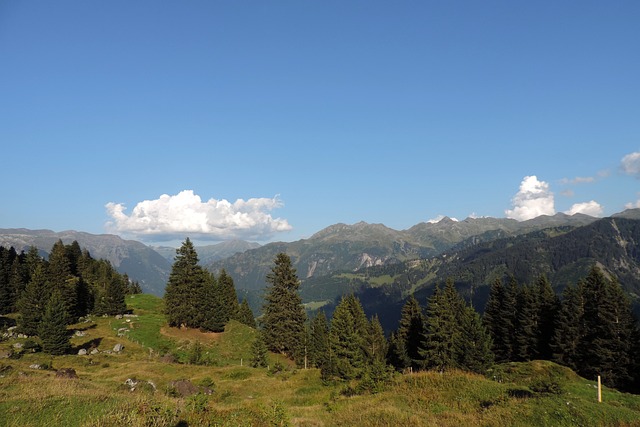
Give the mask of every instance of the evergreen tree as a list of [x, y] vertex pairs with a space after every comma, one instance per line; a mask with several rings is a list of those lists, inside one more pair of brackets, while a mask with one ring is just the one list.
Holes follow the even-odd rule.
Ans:
[[545, 275], [539, 277], [537, 282], [539, 310], [538, 317], [539, 321], [538, 328], [538, 357], [542, 359], [551, 360], [552, 356], [551, 342], [555, 333], [556, 318], [559, 308], [559, 300]]
[[225, 324], [231, 319], [237, 318], [239, 308], [238, 299], [233, 279], [228, 275], [224, 269], [222, 269], [217, 279], [220, 296], [220, 300], [222, 311], [222, 319]]
[[[410, 366], [415, 369], [423, 365], [423, 357], [420, 353], [426, 333], [425, 330], [425, 318], [423, 314], [422, 309], [415, 297], [412, 294], [407, 300], [401, 311], [401, 317], [398, 330], [396, 334], [396, 338], [402, 341], [402, 346], [406, 354], [410, 361], [408, 366], [395, 366], [398, 368], [404, 368]], [[399, 363], [403, 364], [404, 356], [397, 354], [395, 360]]]
[[117, 275], [113, 275], [107, 283], [105, 295], [105, 309], [104, 313], [110, 315], [124, 314], [127, 309], [125, 299], [126, 288], [121, 276]]
[[402, 371], [407, 368], [411, 367], [411, 360], [408, 355], [405, 344], [404, 340], [398, 337], [396, 332], [392, 332], [389, 339], [389, 344], [387, 352], [387, 360], [389, 364], [399, 371]]
[[459, 367], [459, 361], [462, 350], [461, 346], [462, 340], [459, 322], [464, 303], [456, 291], [452, 280], [448, 280], [443, 290], [436, 287], [434, 294], [428, 301], [426, 326], [427, 336], [425, 348], [420, 352], [424, 359], [425, 367], [443, 372], [447, 369]]
[[228, 311], [224, 306], [219, 282], [212, 273], [205, 284], [205, 315], [202, 322], [198, 322], [203, 329], [215, 332], [223, 332], [228, 319], [226, 317]]
[[353, 308], [357, 305], [352, 302], [356, 298], [352, 295], [342, 296], [341, 302], [335, 308], [331, 322], [329, 334], [329, 360], [324, 369], [322, 374], [323, 378], [338, 378], [348, 380], [360, 378], [364, 372], [366, 360], [365, 348], [366, 346], [366, 331], [359, 329], [357, 319], [358, 313], [354, 317], [354, 312]]
[[584, 329], [584, 299], [581, 281], [577, 286], [567, 286], [563, 291], [562, 298], [556, 320], [554, 332], [550, 345], [552, 352], [552, 358], [556, 362], [577, 371], [580, 362], [579, 345], [583, 339]]
[[318, 311], [312, 320], [310, 325], [309, 338], [309, 352], [308, 350], [309, 361], [311, 365], [317, 368], [322, 368], [326, 365], [328, 356], [328, 346], [329, 326], [324, 311]]
[[236, 315], [236, 318], [239, 322], [256, 329], [256, 324], [254, 315], [245, 297], [239, 307], [238, 311]]
[[267, 367], [268, 365], [267, 353], [268, 353], [267, 347], [264, 340], [264, 337], [261, 331], [257, 331], [256, 336], [252, 344], [251, 351], [251, 358], [250, 363], [252, 367], [256, 368], [263, 367]]
[[31, 277], [31, 279], [18, 302], [18, 311], [20, 315], [19, 320], [19, 328], [22, 333], [31, 336], [38, 335], [38, 329], [44, 315], [46, 305], [50, 297], [50, 290], [46, 280], [46, 276], [44, 270], [44, 265], [39, 265]]
[[42, 347], [44, 352], [54, 355], [62, 355], [67, 353], [71, 347], [66, 323], [67, 315], [65, 312], [65, 305], [59, 290], [55, 289], [46, 306], [42, 321], [39, 327], [39, 335], [42, 341]]
[[6, 249], [4, 247], [0, 247], [0, 314], [6, 314], [11, 312], [14, 303], [13, 300], [11, 281], [11, 273], [13, 262], [18, 257], [14, 248]]
[[300, 282], [292, 265], [288, 255], [281, 253], [276, 256], [271, 272], [267, 275], [266, 280], [269, 285], [266, 291], [262, 322], [265, 339], [270, 350], [281, 353], [292, 359], [299, 358], [302, 353], [301, 345], [304, 338], [306, 316], [298, 290]]
[[517, 353], [514, 358], [515, 360], [526, 361], [532, 360], [538, 358], [540, 323], [539, 314], [540, 316], [540, 306], [537, 291], [531, 286], [524, 286], [519, 289], [517, 296], [517, 321], [514, 333], [515, 337], [514, 341], [517, 343]]
[[210, 276], [198, 263], [198, 256], [191, 241], [188, 237], [176, 252], [176, 256], [165, 291], [165, 312], [169, 326], [183, 326], [197, 328], [202, 326], [206, 310], [206, 304], [210, 302], [207, 293], [207, 285], [210, 280]]
[[48, 270], [48, 281], [54, 290], [58, 290], [65, 308], [66, 318], [65, 320], [67, 324], [73, 324], [81, 313], [78, 313], [78, 278], [72, 275], [72, 267], [68, 257], [67, 250], [62, 241], [58, 240], [53, 246], [49, 255]]
[[584, 305], [584, 333], [582, 341], [578, 344], [578, 351], [580, 355], [580, 374], [588, 378], [594, 378], [598, 375], [602, 376], [604, 384], [617, 388], [624, 388], [629, 386], [632, 380], [632, 348], [631, 343], [636, 325], [632, 314], [630, 301], [624, 293], [616, 279], [607, 279], [598, 267], [593, 267], [583, 283]]
[[388, 349], [388, 343], [384, 334], [384, 331], [377, 315], [376, 315], [371, 318], [369, 326], [369, 330], [367, 346], [369, 361], [372, 364], [376, 362], [386, 364], [386, 356]]
[[481, 374], [484, 374], [493, 364], [494, 356], [491, 350], [492, 344], [489, 333], [483, 325], [479, 314], [470, 306], [466, 306], [462, 313], [462, 318], [459, 323], [461, 328], [462, 340], [461, 351], [459, 365], [462, 369]]
[[498, 363], [513, 360], [514, 351], [515, 347], [514, 343], [515, 315], [517, 287], [514, 280], [511, 280], [509, 285], [505, 287], [502, 283], [500, 279], [496, 279], [492, 285], [483, 318], [483, 322], [491, 337], [493, 344], [492, 350]]

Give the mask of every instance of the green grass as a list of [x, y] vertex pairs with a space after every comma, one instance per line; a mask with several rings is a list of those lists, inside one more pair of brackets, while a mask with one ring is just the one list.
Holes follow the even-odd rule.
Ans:
[[[97, 317], [90, 323], [74, 325], [74, 329], [84, 329], [88, 335], [71, 340], [76, 348], [96, 343], [102, 352], [93, 356], [68, 356], [51, 357], [41, 353], [25, 354], [20, 358], [0, 360], [0, 426], [33, 426], [52, 425], [100, 427], [109, 426], [174, 426], [178, 425], [261, 426], [283, 425], [308, 426], [640, 426], [640, 397], [604, 388], [602, 404], [597, 402], [594, 381], [581, 378], [568, 369], [546, 361], [498, 365], [488, 377], [461, 372], [423, 372], [407, 375], [396, 375], [386, 389], [378, 393], [346, 397], [343, 393], [347, 384], [324, 385], [316, 369], [298, 369], [280, 355], [270, 354], [270, 365], [281, 362], [285, 369], [276, 373], [247, 366], [255, 330], [236, 322], [230, 322], [224, 333], [216, 335], [199, 335], [198, 331], [171, 329], [168, 336], [161, 313], [162, 299], [147, 295], [139, 295], [126, 300], [137, 317], [121, 319]], [[199, 336], [207, 338], [202, 344], [209, 360], [216, 362], [209, 366], [161, 362], [162, 346], [186, 358], [190, 347]], [[176, 397], [170, 393], [170, 382], [187, 378], [195, 384], [206, 383], [214, 390], [213, 396]], [[28, 367], [34, 363], [52, 363], [54, 368], [71, 367], [79, 374], [79, 380], [56, 379], [54, 371], [35, 370]], [[154, 382], [156, 392], [149, 386], [132, 392], [123, 384], [128, 377]], [[119, 354], [105, 353], [117, 343], [125, 343], [125, 350]], [[120, 327], [129, 328], [128, 338], [115, 336]], [[14, 341], [0, 342], [0, 348], [9, 348]]]

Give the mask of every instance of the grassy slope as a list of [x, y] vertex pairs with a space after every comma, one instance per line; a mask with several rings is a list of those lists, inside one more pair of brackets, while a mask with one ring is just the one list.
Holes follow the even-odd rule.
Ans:
[[[143, 294], [128, 300], [128, 304], [139, 317], [127, 319], [95, 318], [92, 323], [76, 325], [75, 329], [85, 329], [86, 337], [74, 337], [72, 343], [77, 348], [93, 343], [101, 350], [110, 350], [117, 343], [123, 343], [126, 349], [120, 354], [51, 357], [38, 353], [0, 361], [0, 367], [13, 366], [0, 374], [0, 426], [31, 426], [54, 425], [77, 426], [148, 426], [205, 425], [258, 425], [345, 426], [511, 426], [640, 425], [640, 397], [605, 389], [603, 394], [604, 402], [598, 405], [593, 382], [578, 377], [572, 371], [549, 362], [538, 361], [529, 363], [501, 365], [492, 373], [495, 380], [460, 372], [440, 373], [426, 372], [409, 375], [398, 375], [384, 392], [373, 395], [343, 397], [340, 392], [344, 385], [326, 386], [321, 383], [317, 370], [296, 370], [288, 364], [284, 371], [275, 374], [243, 366], [250, 356], [250, 344], [255, 331], [232, 321], [225, 333], [213, 336], [191, 331], [176, 336], [188, 337], [191, 343], [162, 335], [161, 299]], [[214, 395], [185, 398], [172, 397], [168, 387], [170, 381], [188, 378], [194, 383], [213, 383]], [[212, 367], [160, 362], [160, 353], [171, 352], [185, 360], [195, 339], [203, 342], [205, 357]], [[56, 379], [52, 370], [35, 370], [28, 367], [34, 363], [52, 363], [54, 368], [73, 367], [81, 378], [77, 380]], [[148, 386], [133, 392], [123, 385], [127, 377], [153, 382], [157, 388], [155, 392]], [[128, 328], [127, 338], [117, 337], [118, 328]], [[287, 363], [275, 355], [270, 355], [271, 362]], [[0, 343], [0, 348], [9, 348], [14, 341]]]

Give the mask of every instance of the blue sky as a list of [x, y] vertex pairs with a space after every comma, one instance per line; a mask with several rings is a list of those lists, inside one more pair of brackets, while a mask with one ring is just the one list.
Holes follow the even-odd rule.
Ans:
[[584, 212], [603, 217], [640, 204], [640, 2], [500, 1], [405, 2], [359, 1], [201, 1], [179, 2], [155, 1], [26, 1], [0, 0], [0, 141], [3, 184], [0, 188], [0, 228], [43, 228], [117, 234], [147, 242], [181, 239], [210, 240], [241, 238], [263, 241], [303, 239], [331, 224], [364, 221], [401, 229], [445, 215], [460, 219], [472, 216], [528, 218], [543, 213]]

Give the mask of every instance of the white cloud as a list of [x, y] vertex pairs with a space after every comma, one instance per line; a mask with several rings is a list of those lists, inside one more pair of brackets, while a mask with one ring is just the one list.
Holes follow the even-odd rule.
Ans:
[[[437, 223], [446, 218], [447, 218], [445, 215], [439, 215], [427, 221], [427, 223], [433, 224]], [[450, 219], [455, 222], [458, 222], [458, 219], [454, 218], [448, 218]]]
[[569, 210], [564, 212], [568, 215], [573, 215], [579, 213], [584, 214], [595, 217], [601, 217], [604, 211], [603, 206], [593, 200], [592, 201], [573, 204]]
[[554, 195], [549, 189], [549, 184], [543, 181], [539, 181], [536, 176], [526, 176], [521, 183], [518, 193], [512, 198], [513, 209], [504, 211], [507, 217], [522, 221], [534, 218], [543, 215], [555, 215], [554, 199]]
[[204, 240], [222, 240], [238, 238], [242, 239], [263, 240], [270, 238], [274, 233], [292, 230], [291, 225], [284, 219], [272, 217], [269, 212], [284, 205], [277, 196], [273, 198], [252, 198], [247, 200], [239, 199], [232, 203], [226, 200], [209, 199], [205, 202], [191, 190], [185, 190], [176, 195], [161, 195], [158, 199], [139, 202], [128, 215], [124, 212], [127, 208], [122, 204], [110, 202], [105, 205], [108, 215], [113, 219], [106, 224], [107, 231], [128, 234], [155, 240], [172, 240], [187, 237]]
[[634, 152], [624, 156], [621, 162], [621, 165], [623, 172], [629, 175], [634, 175], [640, 179], [640, 152]]
[[574, 185], [578, 184], [591, 183], [595, 182], [596, 179], [593, 177], [576, 177], [571, 179], [565, 178], [564, 178], [559, 182], [562, 184], [569, 184]]

